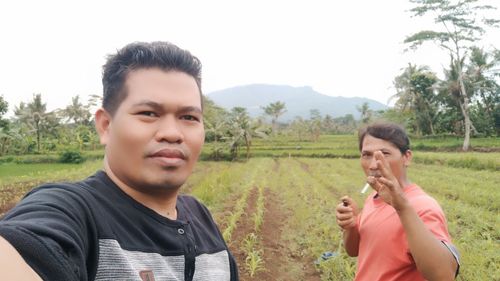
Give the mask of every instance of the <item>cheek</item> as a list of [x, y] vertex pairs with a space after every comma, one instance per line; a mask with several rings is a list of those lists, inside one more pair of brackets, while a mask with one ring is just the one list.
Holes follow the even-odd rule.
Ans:
[[369, 165], [368, 161], [364, 160], [361, 160], [360, 165], [361, 163], [361, 167], [366, 174], [369, 169]]
[[398, 161], [397, 161], [390, 163], [390, 167], [393, 173], [399, 175], [401, 171], [402, 167], [401, 168], [402, 164], [402, 163]]
[[[145, 129], [140, 127], [134, 126], [122, 126], [113, 132], [113, 143], [117, 146], [123, 151], [128, 152], [137, 151], [138, 150], [142, 151], [144, 147], [148, 142], [149, 136], [148, 132], [144, 130]], [[126, 153], [124, 154], [130, 154]]]
[[204, 143], [205, 135], [204, 130], [197, 130], [189, 133], [189, 137], [186, 138], [186, 141], [189, 141], [188, 145], [193, 152], [201, 150], [202, 147]]

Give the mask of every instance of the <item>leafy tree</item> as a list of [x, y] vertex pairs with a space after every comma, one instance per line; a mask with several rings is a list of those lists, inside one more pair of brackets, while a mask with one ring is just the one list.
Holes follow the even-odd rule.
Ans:
[[361, 114], [361, 120], [362, 124], [366, 124], [370, 122], [371, 118], [372, 118], [373, 112], [369, 107], [368, 103], [366, 102], [365, 101], [362, 105], [357, 107], [357, 109]]
[[340, 133], [349, 133], [349, 134], [355, 131], [357, 126], [356, 124], [356, 120], [352, 114], [347, 114], [344, 116], [335, 118], [334, 120], [337, 125], [338, 123], [337, 132]]
[[234, 107], [231, 111], [229, 115], [229, 120], [228, 135], [226, 138], [228, 141], [230, 149], [230, 152], [232, 159], [237, 159], [239, 155], [239, 149], [242, 144], [246, 147], [246, 158], [249, 159], [252, 142], [252, 137], [256, 136], [261, 137], [266, 137], [265, 133], [263, 132], [262, 127], [260, 122], [253, 122], [250, 118], [245, 108], [241, 107]]
[[82, 104], [79, 99], [79, 95], [73, 97], [70, 105], [66, 106], [60, 113], [68, 122], [73, 121], [77, 125], [91, 125], [92, 114], [90, 112], [90, 106]]
[[329, 133], [333, 133], [335, 129], [335, 125], [336, 125], [333, 117], [328, 114], [323, 118], [322, 123], [322, 127], [325, 132]]
[[289, 128], [292, 133], [297, 135], [298, 141], [303, 141], [306, 134], [307, 134], [308, 130], [308, 122], [301, 117], [300, 116], [296, 116], [291, 123], [290, 122]]
[[396, 94], [392, 98], [398, 98], [395, 104], [395, 108], [402, 112], [408, 112], [410, 126], [417, 135], [428, 134], [435, 135], [434, 124], [433, 125], [438, 106], [434, 92], [434, 86], [438, 80], [435, 74], [429, 70], [428, 66], [418, 66], [409, 64], [400, 75], [395, 78], [394, 83], [396, 90]]
[[206, 141], [210, 141], [213, 142], [212, 149], [212, 158], [215, 160], [219, 160], [222, 153], [223, 147], [223, 143], [219, 142], [223, 139], [228, 126], [227, 119], [228, 121], [228, 112], [222, 108], [218, 106], [211, 100], [207, 97], [204, 97], [204, 121], [206, 137], [205, 136]]
[[245, 108], [241, 107], [234, 107], [230, 113], [229, 141], [230, 151], [232, 159], [237, 159], [239, 152], [239, 147], [243, 142], [247, 149], [247, 158], [249, 157], [251, 144], [250, 123], [250, 118]]
[[37, 151], [40, 152], [41, 150], [41, 139], [44, 134], [48, 134], [53, 133], [56, 128], [58, 124], [58, 120], [53, 112], [47, 112], [46, 107], [46, 103], [43, 104], [41, 94], [34, 94], [31, 102], [27, 103], [21, 102], [19, 106], [15, 108], [14, 113], [16, 118], [18, 122], [27, 126], [27, 133], [35, 132], [36, 136], [36, 143]]
[[3, 118], [3, 116], [8, 110], [8, 103], [3, 97], [3, 95], [0, 95], [0, 129], [8, 130], [8, 121]]
[[318, 141], [321, 134], [322, 117], [319, 110], [317, 109], [311, 109], [310, 112], [310, 119], [308, 122], [308, 126], [312, 141]]
[[485, 27], [497, 27], [500, 20], [483, 17], [478, 20], [476, 11], [495, 9], [491, 6], [478, 4], [479, 0], [411, 0], [409, 1], [418, 5], [410, 10], [415, 16], [421, 16], [432, 14], [436, 23], [444, 28], [438, 31], [430, 30], [424, 30], [416, 33], [406, 38], [404, 42], [410, 44], [411, 48], [415, 49], [425, 42], [432, 41], [449, 53], [452, 63], [452, 68], [458, 73], [458, 100], [464, 120], [464, 137], [463, 150], [468, 151], [470, 144], [471, 123], [469, 110], [470, 102], [464, 80], [464, 73], [463, 64], [468, 50], [471, 44], [479, 39], [485, 32]]
[[473, 119], [477, 129], [487, 135], [491, 135], [496, 134], [495, 119], [496, 110], [500, 102], [500, 87], [496, 80], [500, 73], [497, 68], [500, 64], [500, 56], [496, 55], [495, 52], [489, 53], [478, 47], [472, 47], [470, 58], [466, 73], [471, 90], [475, 93], [476, 101], [472, 108], [473, 114], [472, 120]]
[[271, 103], [269, 105], [262, 108], [263, 109], [265, 114], [271, 117], [272, 127], [273, 134], [275, 134], [277, 130], [277, 121], [279, 117], [285, 113], [286, 113], [286, 108], [285, 103], [278, 101], [277, 102]]
[[4, 115], [7, 111], [8, 109], [8, 102], [4, 99], [3, 95], [0, 95], [0, 117]]

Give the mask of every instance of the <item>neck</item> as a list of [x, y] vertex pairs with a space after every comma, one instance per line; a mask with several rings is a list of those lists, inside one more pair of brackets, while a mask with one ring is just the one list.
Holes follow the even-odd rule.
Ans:
[[178, 192], [179, 189], [157, 190], [151, 190], [146, 188], [131, 186], [123, 181], [113, 173], [106, 160], [104, 166], [104, 170], [113, 182], [125, 193], [136, 201], [151, 209], [160, 215], [173, 220], [177, 220], [177, 211], [176, 207]]

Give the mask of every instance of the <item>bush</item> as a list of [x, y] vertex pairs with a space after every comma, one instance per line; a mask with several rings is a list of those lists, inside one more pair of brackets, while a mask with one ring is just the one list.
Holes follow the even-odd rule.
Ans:
[[81, 152], [77, 151], [67, 150], [69, 151], [65, 151], [60, 155], [59, 162], [64, 163], [71, 163], [78, 164], [84, 162], [85, 160]]

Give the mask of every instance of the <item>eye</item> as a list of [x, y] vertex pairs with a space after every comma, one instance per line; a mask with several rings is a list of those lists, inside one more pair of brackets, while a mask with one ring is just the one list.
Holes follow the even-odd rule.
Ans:
[[150, 117], [156, 117], [158, 116], [155, 112], [151, 111], [140, 111], [142, 112], [138, 112], [137, 115], [140, 115]]
[[201, 119], [197, 117], [192, 115], [185, 115], [181, 116], [181, 119], [189, 121], [194, 121], [199, 122], [200, 120]]

